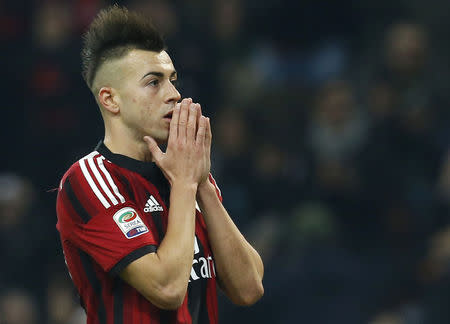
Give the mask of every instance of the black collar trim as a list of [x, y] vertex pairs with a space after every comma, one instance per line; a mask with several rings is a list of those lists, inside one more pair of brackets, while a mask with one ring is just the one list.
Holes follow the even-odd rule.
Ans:
[[97, 151], [101, 154], [107, 159], [113, 163], [119, 166], [140, 174], [146, 177], [153, 176], [160, 173], [159, 168], [152, 162], [145, 162], [134, 159], [124, 155], [118, 154], [111, 152], [101, 140], [97, 145], [95, 149]]

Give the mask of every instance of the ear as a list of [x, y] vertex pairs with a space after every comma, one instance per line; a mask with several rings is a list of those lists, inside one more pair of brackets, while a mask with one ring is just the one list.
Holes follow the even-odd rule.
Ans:
[[99, 90], [98, 95], [98, 99], [100, 103], [104, 108], [106, 110], [114, 114], [115, 114], [119, 113], [120, 109], [120, 105], [119, 107], [117, 93], [114, 88], [108, 87], [103, 87]]

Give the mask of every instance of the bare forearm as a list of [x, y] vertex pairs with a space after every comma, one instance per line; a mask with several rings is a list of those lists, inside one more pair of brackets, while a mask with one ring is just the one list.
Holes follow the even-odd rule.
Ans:
[[259, 297], [262, 293], [262, 280], [264, 269], [262, 261], [258, 253], [246, 240], [234, 223], [218, 198], [212, 185], [209, 183], [198, 188], [197, 200], [204, 216], [207, 227], [211, 245], [214, 255], [216, 266], [220, 281], [226, 293], [232, 300], [241, 304], [250, 304], [254, 302], [254, 295]]
[[195, 227], [195, 204], [196, 186], [192, 185], [188, 186], [182, 183], [173, 185], [171, 190], [170, 203], [167, 232], [158, 249], [157, 254], [165, 269], [168, 281], [175, 285], [180, 285], [187, 286], [190, 270], [192, 265]]
[[131, 263], [121, 272], [121, 278], [137, 289], [142, 295], [158, 307], [165, 309], [177, 309], [182, 302], [186, 293], [193, 256], [194, 243], [195, 209], [195, 198], [196, 188], [184, 185], [173, 184], [170, 199], [171, 203], [167, 231], [156, 253], [149, 253]]

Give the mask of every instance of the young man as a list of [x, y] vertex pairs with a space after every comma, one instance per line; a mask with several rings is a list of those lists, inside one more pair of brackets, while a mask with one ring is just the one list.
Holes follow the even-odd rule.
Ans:
[[[174, 84], [177, 74], [160, 36], [150, 23], [140, 16], [115, 6], [102, 11], [94, 20], [84, 38], [83, 61], [83, 75], [100, 108], [105, 127], [105, 136], [94, 151], [72, 165], [61, 181], [57, 201], [58, 227], [68, 268], [87, 314], [87, 324], [217, 323], [217, 305], [216, 282], [233, 302], [240, 305], [252, 305], [263, 295], [263, 264], [260, 257], [238, 230], [221, 203], [222, 197], [210, 173], [211, 132], [209, 119], [203, 116], [199, 105], [189, 98], [182, 100]], [[164, 154], [158, 147], [162, 144], [168, 144]]]

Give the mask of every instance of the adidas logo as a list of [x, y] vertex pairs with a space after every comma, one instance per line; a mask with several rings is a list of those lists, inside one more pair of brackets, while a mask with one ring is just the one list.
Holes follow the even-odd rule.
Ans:
[[163, 208], [151, 194], [150, 196], [146, 203], [143, 211], [149, 213], [147, 212], [163, 211]]

